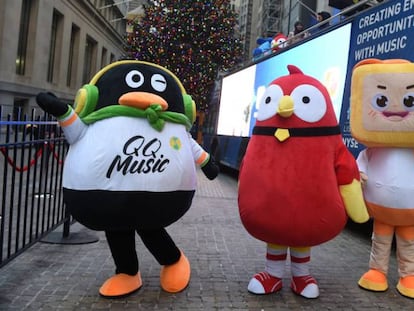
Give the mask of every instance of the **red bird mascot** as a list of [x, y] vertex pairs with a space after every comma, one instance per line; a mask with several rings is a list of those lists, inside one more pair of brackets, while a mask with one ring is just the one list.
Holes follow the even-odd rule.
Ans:
[[288, 69], [290, 74], [279, 78], [270, 83], [260, 101], [256, 124], [240, 169], [238, 202], [241, 220], [247, 231], [254, 237], [267, 243], [265, 271], [254, 275], [248, 286], [249, 291], [256, 294], [269, 294], [281, 290], [288, 250], [290, 254], [291, 268], [291, 288], [293, 292], [306, 298], [315, 298], [319, 296], [319, 289], [316, 281], [311, 275], [309, 269], [311, 246], [318, 245], [332, 239], [340, 233], [346, 224], [348, 214], [354, 222], [366, 222], [369, 218], [363, 198], [356, 161], [343, 143], [331, 100], [327, 90], [318, 80], [304, 74], [295, 66], [289, 64]]
[[287, 38], [284, 34], [280, 33], [276, 35], [275, 35], [271, 42], [271, 46], [272, 52], [276, 52], [282, 48], [286, 47], [287, 45], [286, 40], [287, 42]]

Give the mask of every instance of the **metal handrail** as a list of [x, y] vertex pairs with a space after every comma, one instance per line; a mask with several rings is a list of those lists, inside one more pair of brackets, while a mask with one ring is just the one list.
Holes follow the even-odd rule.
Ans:
[[[311, 30], [319, 29], [319, 27], [324, 25], [330, 22], [338, 17], [342, 17], [348, 13], [353, 11], [365, 5], [370, 5], [368, 4], [374, 5], [379, 4], [379, 2], [375, 0], [364, 0], [356, 3], [342, 10], [341, 11], [325, 20], [305, 29], [301, 32], [292, 37], [287, 39], [287, 45], [290, 42], [302, 37], [305, 33], [310, 33], [313, 31]], [[382, 2], [385, 2], [389, 0], [386, 0]]]

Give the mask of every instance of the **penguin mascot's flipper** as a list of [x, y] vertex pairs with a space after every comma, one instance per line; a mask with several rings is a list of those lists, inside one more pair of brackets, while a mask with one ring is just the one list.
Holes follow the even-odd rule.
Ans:
[[40, 108], [46, 112], [56, 117], [58, 117], [64, 115], [69, 109], [68, 105], [60, 101], [53, 93], [49, 92], [41, 92], [43, 93], [39, 93], [36, 97], [36, 101]]

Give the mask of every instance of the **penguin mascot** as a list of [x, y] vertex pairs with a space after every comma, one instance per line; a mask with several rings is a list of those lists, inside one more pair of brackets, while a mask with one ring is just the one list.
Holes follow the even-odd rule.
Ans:
[[125, 296], [138, 290], [142, 284], [135, 244], [135, 232], [139, 235], [145, 245], [161, 266], [160, 283], [163, 290], [172, 293], [184, 290], [190, 281], [190, 263], [182, 251], [178, 248], [165, 228], [180, 219], [190, 208], [196, 187], [196, 163], [208, 178], [213, 180], [220, 172], [212, 157], [191, 138], [189, 130], [195, 119], [195, 103], [174, 74], [165, 68], [155, 64], [136, 60], [124, 60], [110, 64], [99, 71], [88, 84], [83, 86], [76, 95], [74, 108], [62, 102], [51, 93], [39, 93], [36, 98], [38, 105], [46, 112], [56, 117], [70, 146], [65, 162], [63, 174], [63, 189], [64, 201], [70, 213], [78, 222], [91, 229], [104, 230], [116, 268], [115, 274], [104, 282], [99, 291], [102, 296], [111, 298]]

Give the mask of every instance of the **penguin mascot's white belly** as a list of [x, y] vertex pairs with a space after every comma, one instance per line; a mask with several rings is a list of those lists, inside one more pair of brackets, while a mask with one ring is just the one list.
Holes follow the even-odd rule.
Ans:
[[86, 226], [96, 230], [104, 230], [120, 228], [145, 228], [164, 227], [176, 221], [189, 209], [196, 187], [196, 175], [194, 159], [192, 154], [189, 135], [184, 126], [179, 124], [166, 123], [161, 133], [152, 128], [146, 119], [126, 117], [111, 117], [94, 123], [88, 126], [81, 137], [71, 144], [65, 162], [63, 177], [64, 200], [74, 218]]

